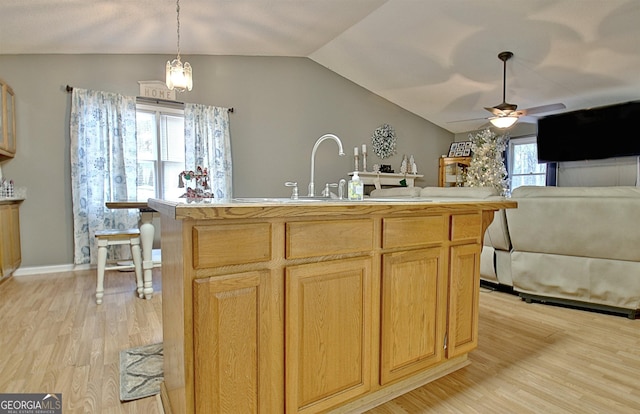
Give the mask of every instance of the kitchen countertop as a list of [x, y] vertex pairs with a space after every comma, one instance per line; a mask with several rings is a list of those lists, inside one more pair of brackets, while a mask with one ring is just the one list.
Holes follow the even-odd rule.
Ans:
[[360, 201], [336, 200], [314, 200], [306, 199], [294, 200], [283, 198], [235, 198], [237, 199], [221, 200], [213, 199], [208, 202], [192, 202], [169, 200], [149, 199], [148, 206], [157, 211], [177, 219], [226, 219], [284, 217], [336, 216], [351, 216], [371, 214], [404, 215], [427, 211], [435, 213], [446, 211], [460, 211], [472, 209], [491, 210], [517, 207], [517, 203], [508, 199], [447, 199], [407, 198], [367, 199]]
[[0, 204], [10, 204], [17, 203], [21, 202], [25, 200], [24, 198], [0, 198]]

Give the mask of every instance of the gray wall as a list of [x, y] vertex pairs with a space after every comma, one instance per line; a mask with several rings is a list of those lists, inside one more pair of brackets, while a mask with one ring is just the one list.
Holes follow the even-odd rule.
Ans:
[[[245, 57], [231, 56], [187, 56], [194, 69], [194, 89], [180, 97], [183, 101], [236, 108], [231, 116], [231, 133], [234, 170], [234, 195], [238, 197], [267, 196], [289, 196], [289, 190], [282, 185], [285, 181], [296, 180], [304, 195], [309, 178], [311, 148], [316, 139], [325, 133], [335, 133], [343, 140], [347, 156], [338, 158], [335, 143], [325, 141], [317, 152], [316, 187], [345, 178], [352, 167], [353, 146], [369, 143], [373, 129], [386, 122], [396, 127], [399, 154], [383, 162], [398, 170], [402, 154], [414, 155], [419, 171], [426, 176], [417, 185], [437, 185], [438, 157], [446, 152], [454, 135], [362, 88], [306, 58]], [[149, 55], [0, 55], [0, 76], [15, 90], [18, 143], [16, 158], [1, 163], [4, 177], [14, 179], [17, 187], [27, 187], [28, 195], [21, 208], [22, 267], [31, 267], [72, 264], [73, 258], [71, 188], [70, 179], [68, 123], [71, 97], [63, 90], [66, 85], [135, 95], [139, 94], [138, 80], [163, 80], [165, 62], [171, 56]], [[373, 155], [368, 165], [382, 162]]]

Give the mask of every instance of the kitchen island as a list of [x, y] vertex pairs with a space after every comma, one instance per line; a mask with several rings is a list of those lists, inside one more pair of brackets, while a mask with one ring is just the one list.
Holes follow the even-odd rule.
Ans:
[[161, 396], [166, 413], [285, 413], [362, 412], [469, 364], [467, 354], [477, 346], [480, 254], [484, 232], [498, 209], [516, 207], [516, 203], [508, 200], [408, 201], [280, 201], [269, 199], [187, 204], [151, 199], [148, 206], [161, 213], [164, 380]]

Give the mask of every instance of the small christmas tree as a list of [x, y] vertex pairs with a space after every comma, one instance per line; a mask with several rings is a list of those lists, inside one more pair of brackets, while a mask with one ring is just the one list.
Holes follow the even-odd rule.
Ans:
[[472, 158], [469, 166], [467, 170], [467, 185], [470, 187], [493, 187], [497, 189], [500, 195], [505, 195], [507, 191], [507, 172], [505, 166], [503, 155], [508, 142], [508, 136], [504, 135], [498, 136], [493, 132], [488, 129], [479, 132], [474, 136], [470, 134], [469, 137], [472, 142]]

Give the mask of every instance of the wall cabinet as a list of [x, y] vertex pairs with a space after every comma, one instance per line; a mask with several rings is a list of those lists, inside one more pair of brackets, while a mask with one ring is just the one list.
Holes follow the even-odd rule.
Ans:
[[0, 205], [0, 280], [7, 277], [20, 266], [21, 260], [20, 232], [19, 215], [19, 202], [2, 202]]
[[13, 90], [7, 83], [0, 79], [0, 156], [9, 157], [14, 157], [16, 150], [16, 134], [15, 111], [15, 98]]
[[467, 167], [471, 164], [471, 157], [441, 157], [439, 163], [439, 180], [438, 185], [441, 187], [461, 187], [465, 185]]
[[[162, 402], [174, 413], [325, 413], [335, 409], [361, 411], [469, 364], [466, 354], [477, 346], [479, 275], [479, 259], [483, 233], [494, 213], [456, 203], [453, 212], [442, 206], [416, 209], [415, 205], [370, 207], [350, 204], [346, 207], [326, 206], [327, 217], [323, 216], [323, 207], [306, 210], [304, 206], [268, 209], [218, 210], [206, 221], [206, 207], [186, 210], [194, 219], [175, 219], [179, 213], [162, 211], [163, 273], [163, 325], [165, 349], [165, 381]], [[220, 220], [227, 213], [238, 219]]]

